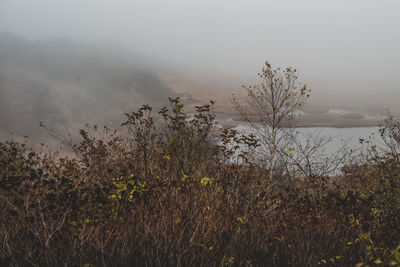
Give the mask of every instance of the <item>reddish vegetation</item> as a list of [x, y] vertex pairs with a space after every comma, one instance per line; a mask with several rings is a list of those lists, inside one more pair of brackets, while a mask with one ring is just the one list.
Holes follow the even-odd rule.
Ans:
[[[139, 111], [127, 115], [125, 134], [93, 127], [81, 131], [82, 142], [72, 147], [77, 158], [56, 158], [27, 149], [25, 144], [10, 142], [0, 143], [0, 264], [15, 266], [207, 266], [293, 266], [375, 264], [400, 265], [400, 170], [398, 133], [400, 126], [396, 121], [390, 120], [382, 132], [392, 149], [386, 153], [377, 153], [372, 148], [365, 162], [348, 164], [342, 178], [328, 184], [326, 177], [314, 177], [295, 183], [278, 170], [274, 172], [273, 180], [269, 179], [267, 169], [253, 161], [252, 153], [245, 153], [258, 145], [255, 136], [240, 135], [229, 128], [221, 132], [218, 146], [210, 137], [214, 118], [210, 105], [197, 107], [197, 113], [189, 121], [178, 99], [171, 99], [171, 108], [159, 111], [160, 122], [155, 123], [149, 107], [144, 105]], [[233, 164], [233, 157], [239, 157], [241, 164]]]

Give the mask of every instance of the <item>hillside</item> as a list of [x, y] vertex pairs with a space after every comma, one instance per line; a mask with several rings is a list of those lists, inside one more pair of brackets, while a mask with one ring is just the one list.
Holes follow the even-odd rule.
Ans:
[[146, 64], [145, 59], [123, 54], [108, 48], [93, 47], [61, 39], [50, 39], [43, 41], [33, 42], [11, 34], [0, 34], [0, 134], [5, 135], [13, 133], [19, 136], [27, 134], [35, 138], [41, 135], [39, 123], [44, 122], [50, 127], [74, 132], [87, 123], [93, 123], [119, 125], [122, 114], [136, 108], [142, 103], [150, 103], [154, 106], [159, 106], [170, 96], [176, 95], [164, 82], [160, 80], [156, 72], [152, 71], [150, 64]]

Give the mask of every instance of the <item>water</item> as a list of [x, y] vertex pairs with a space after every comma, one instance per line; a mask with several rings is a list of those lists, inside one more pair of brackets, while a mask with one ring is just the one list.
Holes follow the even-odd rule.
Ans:
[[310, 128], [298, 128], [299, 133], [307, 133], [305, 132], [314, 133], [320, 133], [325, 136], [329, 136], [333, 138], [331, 142], [326, 145], [326, 150], [328, 154], [334, 152], [344, 142], [346, 142], [347, 148], [356, 151], [361, 149], [360, 139], [369, 140], [369, 138], [372, 138], [373, 142], [376, 143], [377, 147], [382, 147], [381, 139], [379, 133], [379, 127], [357, 127], [345, 128], [323, 127], [314, 127]]
[[[305, 143], [305, 139], [301, 137], [308, 133], [315, 134], [319, 134], [328, 137], [332, 137], [332, 141], [325, 145], [325, 151], [327, 155], [334, 153], [338, 148], [342, 146], [343, 142], [347, 143], [346, 144], [346, 148], [355, 151], [359, 151], [362, 147], [360, 143], [360, 139], [368, 140], [372, 138], [374, 144], [376, 144], [377, 148], [383, 148], [384, 146], [379, 133], [379, 127], [373, 126], [375, 127], [347, 127], [343, 128], [329, 127], [304, 127], [296, 128], [296, 130], [299, 134], [299, 139], [301, 143]], [[251, 128], [245, 124], [241, 124], [234, 128], [240, 132], [251, 132]]]

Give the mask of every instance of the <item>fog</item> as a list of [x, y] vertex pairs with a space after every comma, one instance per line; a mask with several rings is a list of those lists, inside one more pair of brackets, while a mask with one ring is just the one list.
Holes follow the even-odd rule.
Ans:
[[[84, 116], [84, 107], [90, 108], [105, 121], [143, 101], [154, 101], [171, 94], [191, 94], [193, 99], [201, 100], [211, 98], [228, 103], [231, 92], [240, 92], [240, 85], [256, 82], [256, 75], [265, 61], [269, 61], [275, 66], [295, 66], [299, 71], [300, 80], [305, 83], [313, 90], [311, 103], [339, 107], [375, 110], [381, 111], [387, 108], [399, 113], [400, 85], [397, 72], [400, 68], [400, 19], [398, 15], [400, 1], [346, 0], [329, 1], [313, 0], [289, 1], [280, 0], [272, 1], [246, 1], [210, 0], [194, 1], [172, 0], [168, 1], [154, 0], [139, 1], [129, 0], [70, 0], [66, 1], [44, 0], [0, 0], [0, 31], [7, 40], [22, 38], [16, 43], [25, 43], [25, 47], [3, 46], [0, 82], [3, 88], [0, 92], [2, 99], [0, 110], [3, 121], [1, 127], [11, 129], [8, 122], [14, 111], [15, 103], [23, 101], [16, 92], [28, 90], [31, 94], [26, 101], [35, 106], [33, 98], [47, 103], [39, 113], [47, 116], [54, 110], [63, 115], [60, 124], [73, 121], [83, 123], [89, 120], [95, 120], [94, 116]], [[41, 53], [49, 60], [44, 63], [41, 57], [28, 61], [21, 53], [27, 49], [31, 51], [26, 56]], [[74, 105], [81, 101], [81, 107], [70, 111], [71, 105], [61, 104], [69, 101]], [[133, 83], [140, 84], [135, 89], [136, 95], [126, 91]], [[106, 106], [105, 110], [116, 114], [105, 116], [99, 103]], [[150, 87], [161, 90], [162, 94], [149, 92]], [[90, 106], [83, 96], [94, 98]], [[99, 67], [95, 71], [90, 66]], [[58, 62], [62, 65], [57, 71]], [[103, 93], [112, 88], [116, 90]]]

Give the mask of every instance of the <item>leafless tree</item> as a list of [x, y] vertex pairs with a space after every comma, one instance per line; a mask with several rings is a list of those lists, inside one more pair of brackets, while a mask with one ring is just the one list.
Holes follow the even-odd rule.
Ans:
[[279, 68], [274, 69], [267, 61], [258, 76], [262, 80], [259, 84], [242, 87], [247, 90], [247, 98], [246, 103], [242, 104], [233, 96], [233, 101], [235, 108], [249, 125], [256, 135], [259, 137], [269, 169], [269, 178], [273, 179], [276, 159], [278, 150], [284, 148], [288, 135], [292, 130], [290, 127], [296, 112], [309, 96], [310, 90], [304, 85], [298, 84], [297, 80], [296, 69], [289, 67], [283, 70]]
[[399, 162], [400, 160], [400, 118], [395, 118], [389, 111], [388, 115], [383, 124], [379, 129], [380, 135], [384, 142], [386, 146], [386, 152], [391, 153], [391, 155], [395, 157]]
[[317, 132], [306, 132], [299, 134], [297, 134], [290, 139], [290, 143], [287, 150], [281, 150], [279, 151], [283, 156], [288, 176], [297, 175], [306, 178], [307, 181], [312, 182], [316, 180], [319, 180], [329, 175], [339, 174], [337, 173], [348, 162], [352, 155], [352, 150], [348, 149], [348, 140], [342, 140], [341, 144], [333, 151], [326, 151], [327, 146], [328, 144], [336, 141], [334, 136], [326, 136], [321, 131]]

